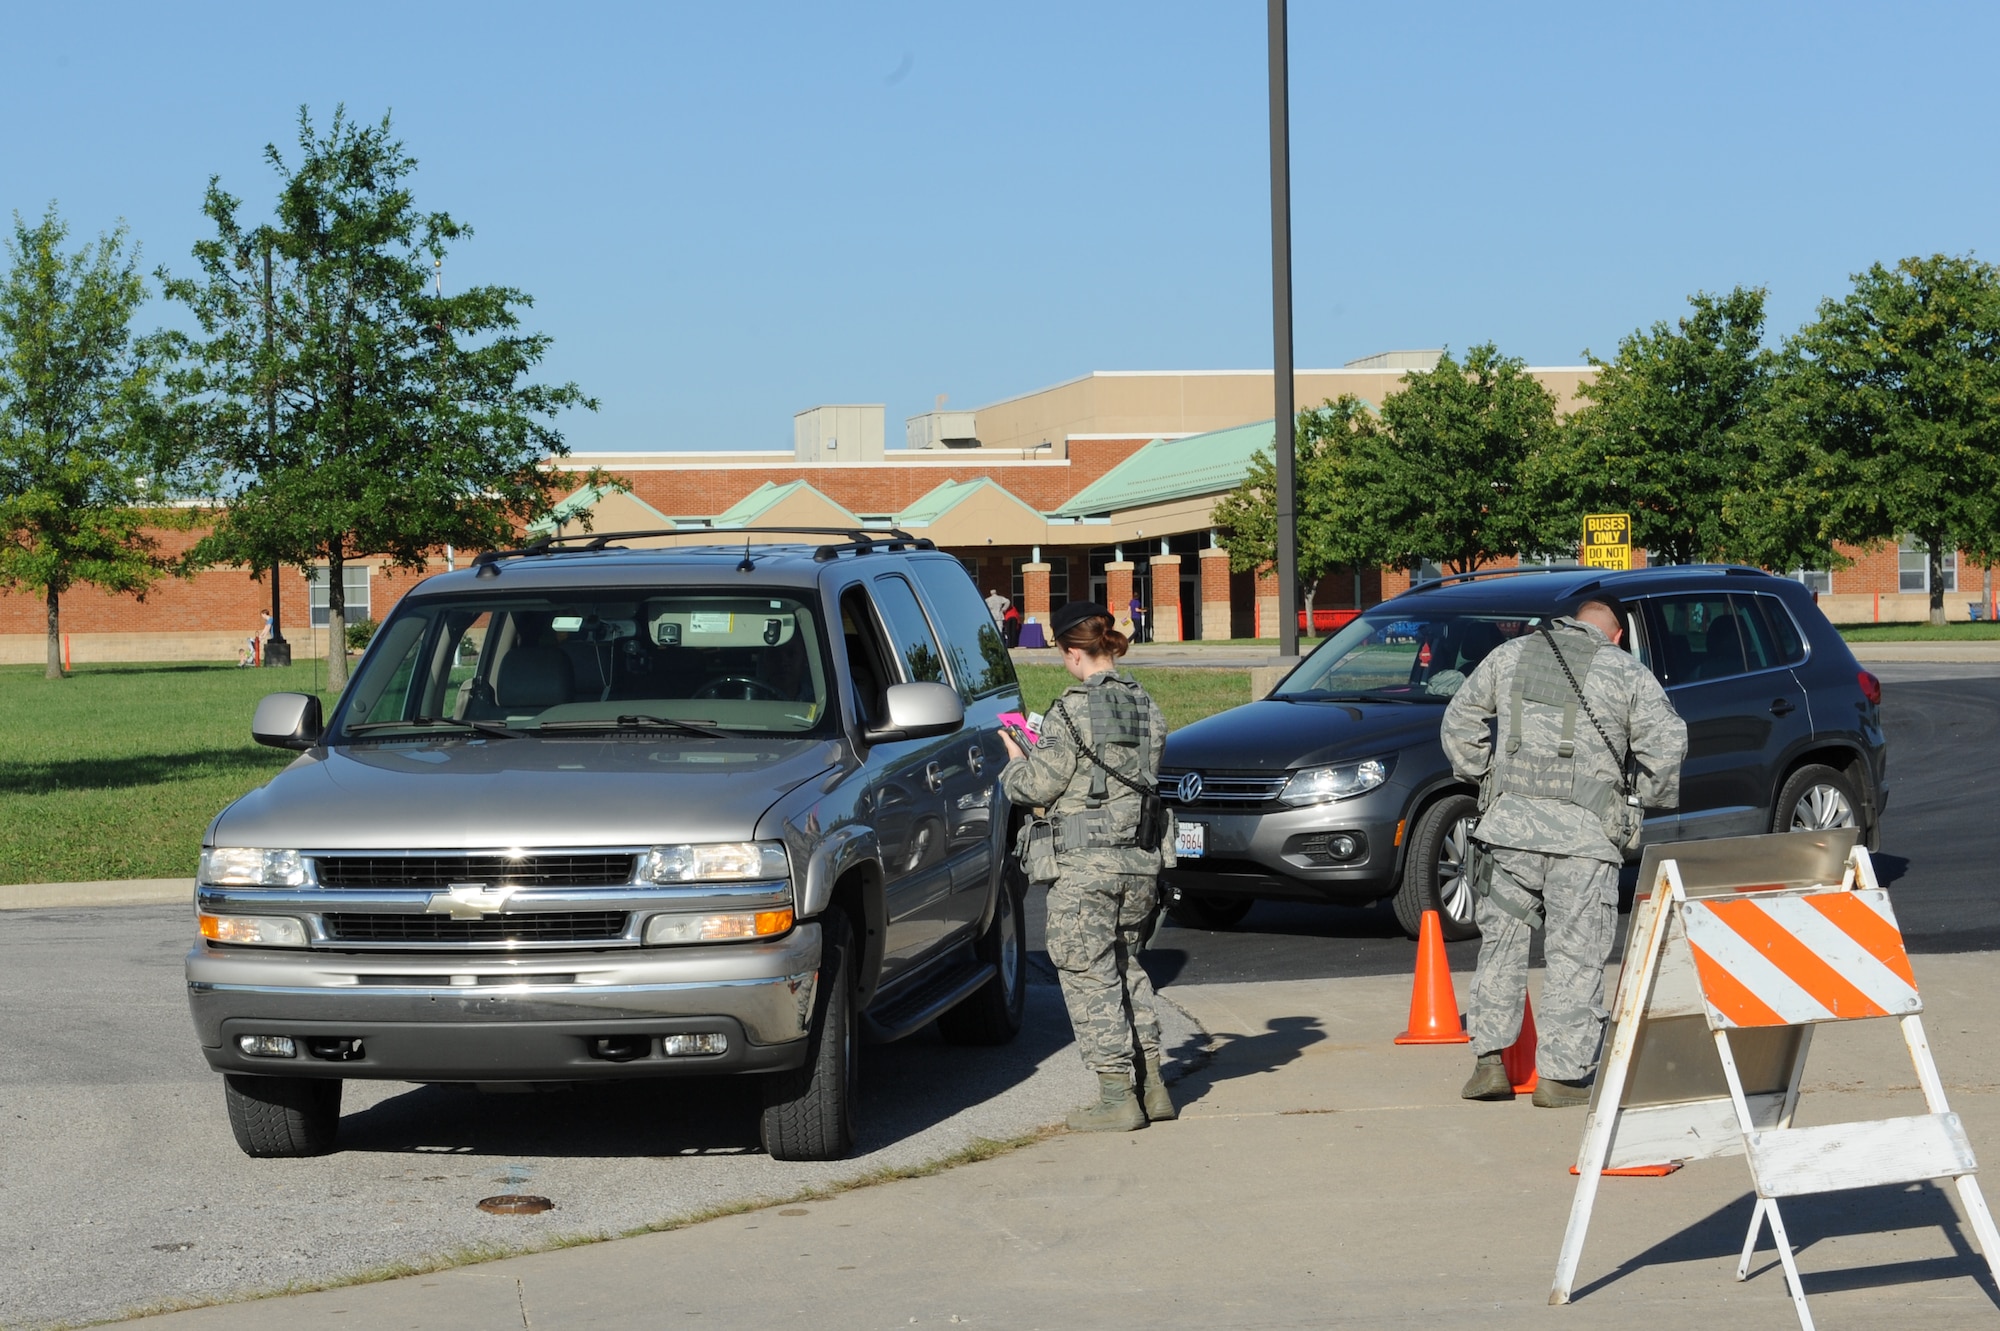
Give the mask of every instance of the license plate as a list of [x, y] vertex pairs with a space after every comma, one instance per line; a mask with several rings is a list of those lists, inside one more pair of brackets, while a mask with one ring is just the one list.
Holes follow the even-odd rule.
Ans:
[[1197, 822], [1182, 822], [1177, 825], [1177, 834], [1175, 842], [1176, 858], [1199, 858], [1205, 855], [1205, 825]]

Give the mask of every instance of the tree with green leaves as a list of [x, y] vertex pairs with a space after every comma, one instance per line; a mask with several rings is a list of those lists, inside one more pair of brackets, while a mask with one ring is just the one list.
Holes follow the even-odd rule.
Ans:
[[1586, 512], [1631, 513], [1633, 539], [1655, 564], [1752, 559], [1775, 567], [1824, 566], [1832, 554], [1806, 527], [1779, 519], [1794, 511], [1779, 493], [1793, 478], [1766, 469], [1768, 400], [1775, 356], [1762, 345], [1765, 291], [1739, 286], [1722, 297], [1699, 292], [1688, 299], [1692, 310], [1672, 325], [1663, 320], [1624, 338], [1610, 363], [1584, 353], [1599, 373], [1578, 389], [1584, 405], [1565, 422], [1554, 446], [1536, 462], [1537, 481], [1553, 525], [1576, 539]]
[[71, 254], [62, 252], [69, 231], [52, 203], [38, 224], [29, 225], [16, 213], [7, 250], [11, 265], [0, 287], [0, 585], [40, 593], [47, 608], [47, 678], [62, 679], [61, 601], [70, 588], [84, 583], [109, 592], [142, 595], [168, 568], [151, 530], [175, 517], [147, 506], [160, 499], [155, 479], [161, 471], [160, 346], [156, 338], [134, 337], [131, 321], [148, 293], [123, 225]]
[[573, 383], [551, 386], [527, 380], [550, 346], [548, 336], [520, 331], [519, 311], [533, 301], [515, 288], [482, 285], [447, 294], [440, 274], [449, 245], [473, 233], [446, 213], [418, 211], [409, 184], [417, 164], [392, 134], [390, 118], [368, 127], [337, 111], [323, 136], [301, 107], [295, 163], [271, 145], [264, 155], [279, 178], [274, 217], [268, 225], [247, 226], [237, 217], [241, 203], [212, 178], [202, 206], [216, 233], [194, 246], [199, 278], [163, 277], [168, 294], [190, 306], [204, 336], [182, 370], [181, 387], [199, 406], [214, 490], [225, 510], [195, 551], [197, 558], [260, 569], [280, 564], [326, 569], [330, 686], [346, 683], [344, 566], [359, 556], [384, 556], [395, 566], [420, 570], [438, 547], [488, 548], [512, 543], [524, 526], [551, 513], [557, 493], [577, 480], [541, 465], [569, 451], [554, 421], [565, 409], [596, 407]]
[[1382, 562], [1412, 569], [1428, 558], [1452, 572], [1469, 572], [1498, 558], [1547, 545], [1548, 523], [1528, 482], [1532, 458], [1548, 447], [1557, 428], [1555, 395], [1526, 372], [1523, 361], [1501, 355], [1493, 343], [1470, 347], [1462, 364], [1445, 353], [1432, 371], [1408, 373], [1381, 406], [1382, 429], [1357, 438], [1354, 491], [1358, 501], [1356, 517]]
[[1804, 465], [1815, 470], [1824, 505], [1820, 528], [1825, 537], [1863, 543], [1914, 536], [1928, 552], [1931, 622], [1944, 622], [1942, 556], [1958, 549], [1987, 564], [2000, 554], [2000, 269], [1965, 255], [1904, 258], [1891, 269], [1878, 264], [1855, 276], [1850, 294], [1821, 302], [1816, 318], [1789, 341], [1777, 385], [1776, 420]]
[[[1323, 576], [1337, 567], [1372, 563], [1375, 553], [1360, 536], [1348, 471], [1357, 440], [1379, 429], [1365, 402], [1351, 394], [1298, 413], [1295, 434], [1295, 524], [1299, 594], [1310, 626], [1315, 588]], [[1217, 502], [1212, 518], [1236, 573], [1271, 567], [1276, 557], [1276, 476], [1274, 451], [1266, 450], [1254, 455], [1243, 482]]]

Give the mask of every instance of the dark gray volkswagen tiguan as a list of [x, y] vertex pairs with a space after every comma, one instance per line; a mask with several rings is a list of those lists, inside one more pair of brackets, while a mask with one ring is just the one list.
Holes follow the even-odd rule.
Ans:
[[1497, 570], [1425, 583], [1368, 611], [1317, 648], [1263, 700], [1212, 716], [1174, 733], [1165, 747], [1160, 788], [1180, 821], [1179, 864], [1165, 875], [1176, 920], [1197, 928], [1229, 928], [1261, 897], [1356, 905], [1391, 897], [1400, 924], [1413, 935], [1425, 909], [1438, 909], [1447, 938], [1475, 937], [1471, 894], [1460, 873], [1466, 841], [1476, 818], [1475, 790], [1452, 775], [1437, 738], [1444, 705], [1490, 650], [1597, 591], [1621, 598], [1628, 610], [1627, 648], [1655, 672], [1690, 731], [1678, 810], [1647, 812], [1648, 843], [1797, 829], [1858, 826], [1874, 848], [1888, 788], [1878, 680], [1862, 669], [1801, 584], [1742, 566], [1672, 566], [1622, 572]]

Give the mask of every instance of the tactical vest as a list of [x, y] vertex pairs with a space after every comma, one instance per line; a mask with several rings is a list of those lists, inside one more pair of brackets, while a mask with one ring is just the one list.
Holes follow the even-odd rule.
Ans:
[[[1059, 851], [1136, 848], [1142, 796], [1106, 771], [1103, 763], [1110, 763], [1121, 774], [1145, 788], [1157, 785], [1157, 774], [1146, 771], [1151, 739], [1151, 715], [1138, 694], [1138, 684], [1128, 676], [1113, 675], [1087, 687], [1088, 745], [1103, 762], [1094, 762], [1084, 753], [1081, 733], [1071, 734], [1078, 747], [1079, 776], [1086, 768], [1089, 774], [1085, 810], [1064, 813], [1056, 819], [1056, 844]], [[1057, 724], [1070, 723], [1065, 697], [1051, 705]]]
[[[1588, 773], [1577, 760], [1579, 697], [1562, 668], [1566, 662], [1579, 687], [1585, 684], [1598, 651], [1609, 648], [1580, 633], [1556, 632], [1531, 636], [1517, 660], [1509, 698], [1506, 732], [1487, 780], [1482, 783], [1482, 808], [1503, 794], [1569, 801], [1594, 813], [1610, 835], [1623, 815], [1625, 800], [1616, 787]], [[1523, 742], [1523, 716], [1527, 708], [1560, 710], [1560, 739], [1552, 752], [1537, 751]], [[1603, 744], [1586, 717], [1582, 728], [1589, 744]], [[1625, 754], [1610, 753], [1612, 767], [1623, 766]]]

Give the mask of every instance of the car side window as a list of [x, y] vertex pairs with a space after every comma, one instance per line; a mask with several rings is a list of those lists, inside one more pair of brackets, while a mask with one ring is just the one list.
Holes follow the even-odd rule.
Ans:
[[1733, 598], [1752, 607], [1768, 629], [1776, 655], [1776, 664], [1790, 666], [1802, 662], [1807, 654], [1803, 636], [1789, 610], [1780, 598], [1768, 594]]
[[1745, 626], [1728, 595], [1685, 595], [1655, 597], [1650, 604], [1653, 616], [1650, 646], [1656, 659], [1655, 668], [1663, 683], [1669, 687], [1739, 675], [1746, 671]]
[[992, 616], [972, 583], [956, 564], [935, 558], [913, 562], [915, 577], [937, 616], [945, 651], [961, 694], [967, 702], [1012, 688], [1016, 681], [1013, 665]]
[[840, 601], [842, 638], [852, 684], [851, 704], [860, 727], [865, 730], [879, 726], [886, 717], [885, 691], [888, 685], [896, 681], [867, 592], [859, 585], [844, 591]]
[[899, 574], [883, 574], [873, 580], [874, 597], [890, 635], [890, 650], [903, 679], [908, 682], [944, 682], [943, 656], [911, 585]]

